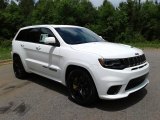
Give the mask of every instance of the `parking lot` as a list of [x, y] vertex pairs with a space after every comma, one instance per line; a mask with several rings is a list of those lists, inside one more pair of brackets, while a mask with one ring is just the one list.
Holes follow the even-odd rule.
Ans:
[[0, 66], [0, 120], [160, 120], [160, 49], [145, 49], [146, 57], [150, 64], [150, 73], [149, 78], [150, 82], [146, 88], [135, 93], [126, 98], [118, 100], [101, 100], [96, 104], [92, 106], [88, 107], [84, 107], [76, 104], [69, 100], [67, 96], [67, 90], [64, 86], [59, 84], [55, 82], [42, 77], [36, 75], [32, 75], [26, 80], [20, 80], [15, 78], [12, 68], [12, 64], [4, 65]]

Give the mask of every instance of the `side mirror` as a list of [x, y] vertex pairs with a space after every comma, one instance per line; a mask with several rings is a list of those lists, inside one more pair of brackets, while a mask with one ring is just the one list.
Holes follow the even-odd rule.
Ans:
[[44, 41], [45, 44], [55, 44], [56, 42], [56, 41], [55, 37], [46, 37]]

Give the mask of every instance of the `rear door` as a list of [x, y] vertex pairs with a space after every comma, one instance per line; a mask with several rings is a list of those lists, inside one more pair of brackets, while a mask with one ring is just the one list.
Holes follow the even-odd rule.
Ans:
[[28, 44], [28, 33], [29, 29], [24, 29], [20, 30], [20, 31], [17, 35], [15, 39], [12, 44], [13, 44], [12, 51], [15, 53], [19, 54], [21, 58], [22, 62], [26, 69], [26, 71], [28, 71], [29, 72], [27, 68], [28, 68], [25, 61], [26, 57], [26, 52], [24, 48], [25, 45]]

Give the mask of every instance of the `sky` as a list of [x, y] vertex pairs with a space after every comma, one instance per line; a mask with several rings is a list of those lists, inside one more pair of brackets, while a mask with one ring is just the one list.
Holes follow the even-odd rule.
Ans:
[[[93, 5], [97, 7], [101, 5], [102, 5], [103, 1], [104, 0], [90, 0], [93, 4]], [[118, 6], [120, 2], [125, 1], [127, 0], [109, 0], [113, 5], [117, 7]], [[142, 2], [147, 0], [141, 0]], [[160, 3], [160, 0], [158, 0], [159, 1]]]
[[[101, 5], [102, 5], [102, 4], [104, 0], [90, 0], [93, 4], [93, 5], [97, 7]], [[120, 1], [122, 0], [108, 0], [111, 1], [113, 5], [117, 5], [119, 2]]]
[[[90, 0], [95, 7], [97, 7], [101, 5], [102, 5], [102, 4], [104, 0]], [[109, 0], [116, 8], [118, 6], [120, 2], [125, 1], [127, 0]], [[141, 0], [143, 2], [147, 0]], [[158, 0], [159, 1], [160, 3], [160, 0]], [[17, 0], [13, 0], [15, 1]], [[38, 0], [36, 0], [36, 1], [37, 1]]]

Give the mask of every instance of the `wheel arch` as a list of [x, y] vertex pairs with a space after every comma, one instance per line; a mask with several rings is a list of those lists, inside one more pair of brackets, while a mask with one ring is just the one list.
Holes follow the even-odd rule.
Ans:
[[16, 53], [13, 53], [13, 57], [12, 55], [13, 59], [13, 60], [17, 57], [21, 59], [20, 55]]
[[71, 72], [73, 70], [77, 69], [81, 69], [85, 71], [86, 73], [87, 71], [87, 74], [91, 77], [93, 85], [94, 85], [95, 91], [95, 95], [96, 95], [95, 99], [97, 100], [99, 97], [96, 84], [95, 83], [94, 79], [92, 75], [92, 73], [90, 73], [90, 71], [86, 68], [81, 66], [75, 65], [70, 65], [66, 68], [65, 77], [65, 83], [68, 88], [68, 82], [67, 84], [68, 80], [67, 78], [69, 74], [69, 72]]
[[67, 86], [67, 78], [69, 74], [69, 72], [70, 72], [75, 69], [81, 69], [87, 72], [90, 76], [91, 77], [96, 88], [97, 89], [96, 85], [95, 84], [94, 77], [93, 77], [91, 72], [89, 72], [91, 71], [86, 68], [78, 65], [68, 65], [65, 72], [65, 83]]
[[16, 57], [20, 59], [23, 65], [26, 72], [30, 73], [30, 72], [26, 64], [18, 53], [13, 53], [12, 57], [13, 63], [14, 61], [14, 60]]

